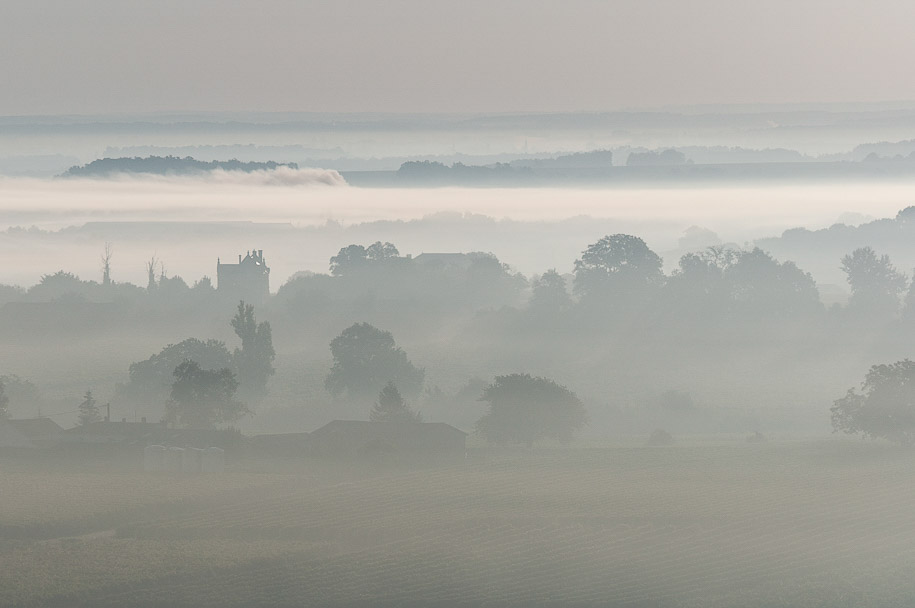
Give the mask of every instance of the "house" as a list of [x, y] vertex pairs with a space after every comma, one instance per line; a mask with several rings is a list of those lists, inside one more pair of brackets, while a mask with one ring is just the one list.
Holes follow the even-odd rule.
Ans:
[[454, 269], [465, 271], [470, 268], [472, 261], [471, 256], [464, 253], [422, 253], [413, 258], [414, 263], [423, 266], [431, 268]]
[[283, 433], [281, 434], [267, 434], [251, 436], [248, 441], [249, 452], [257, 455], [287, 457], [299, 457], [308, 454], [311, 437], [309, 433]]
[[466, 433], [444, 423], [400, 422], [380, 422], [341, 420], [335, 420], [312, 432], [309, 439], [309, 450], [313, 455], [348, 458], [387, 454], [398, 455], [410, 454], [428, 457], [464, 457]]
[[24, 434], [8, 422], [4, 420], [0, 420], [0, 449], [28, 449], [36, 447]]
[[142, 449], [149, 445], [160, 445], [201, 448], [214, 447], [230, 447], [235, 444], [240, 436], [236, 431], [212, 429], [182, 429], [170, 428], [160, 422], [130, 422], [123, 421], [100, 421], [68, 429], [61, 434], [61, 445], [91, 445], [100, 446], [104, 445]]
[[263, 302], [269, 295], [269, 277], [270, 269], [266, 265], [262, 250], [250, 250], [244, 258], [239, 254], [237, 264], [224, 264], [217, 258], [217, 292], [228, 300], [244, 300], [249, 303], [257, 304]]
[[31, 447], [42, 448], [52, 447], [59, 441], [63, 428], [49, 418], [45, 417], [27, 419], [10, 419], [5, 422], [15, 429], [30, 442]]

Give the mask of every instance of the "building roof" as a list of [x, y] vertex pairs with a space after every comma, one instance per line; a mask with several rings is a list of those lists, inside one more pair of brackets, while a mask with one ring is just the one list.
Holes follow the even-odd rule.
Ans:
[[12, 425], [7, 421], [0, 420], [0, 447], [5, 448], [26, 448], [35, 447], [35, 445], [27, 436]]
[[54, 438], [62, 432], [63, 428], [49, 418], [45, 417], [25, 419], [10, 419], [6, 421], [29, 439], [49, 439]]
[[448, 424], [436, 422], [389, 422], [342, 420], [334, 420], [316, 430], [311, 433], [312, 438], [343, 431], [357, 431], [361, 432], [379, 430], [383, 431], [394, 430], [402, 431], [409, 428], [411, 432], [427, 432], [454, 433], [467, 437], [467, 433]]
[[468, 255], [464, 253], [422, 253], [413, 258], [416, 263], [432, 265], [441, 265], [447, 267], [457, 267], [465, 269], [470, 266], [471, 261]]

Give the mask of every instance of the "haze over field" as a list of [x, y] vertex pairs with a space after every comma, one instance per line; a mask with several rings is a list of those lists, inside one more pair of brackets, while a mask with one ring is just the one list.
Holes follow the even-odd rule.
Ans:
[[154, 2], [32, 0], [2, 3], [0, 34], [0, 607], [287, 607], [561, 606], [694, 608], [915, 606], [915, 218], [915, 85], [907, 59], [915, 55], [915, 2], [572, 0], [334, 0], [158, 0]]

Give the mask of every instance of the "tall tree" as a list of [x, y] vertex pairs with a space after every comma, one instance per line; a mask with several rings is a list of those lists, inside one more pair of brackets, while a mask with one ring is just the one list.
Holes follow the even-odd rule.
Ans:
[[397, 346], [391, 333], [377, 328], [367, 323], [357, 323], [344, 330], [331, 342], [330, 346], [334, 361], [332, 369], [325, 379], [325, 387], [334, 395], [338, 396], [345, 393], [349, 396], [361, 399], [377, 394], [387, 382], [392, 381], [402, 388], [407, 395], [416, 396], [422, 388], [425, 373], [423, 369], [415, 367], [409, 360], [405, 352]]
[[915, 444], [915, 362], [906, 359], [895, 363], [872, 366], [866, 375], [859, 394], [854, 388], [848, 390], [846, 396], [835, 401], [831, 409], [833, 429], [837, 432], [841, 431], [850, 434], [862, 434], [867, 437], [882, 438], [904, 445]]
[[572, 304], [572, 299], [566, 287], [566, 280], [554, 269], [550, 269], [532, 282], [532, 293], [529, 305], [530, 310], [538, 314], [554, 315], [569, 309]]
[[236, 397], [238, 382], [230, 369], [208, 370], [202, 369], [198, 363], [187, 359], [175, 368], [174, 373], [175, 378], [166, 407], [166, 421], [192, 428], [212, 428], [218, 424], [235, 422], [250, 411]]
[[893, 315], [898, 311], [900, 295], [905, 291], [907, 283], [905, 275], [897, 271], [887, 255], [878, 256], [869, 246], [855, 250], [842, 258], [842, 269], [846, 274], [852, 292], [848, 307], [862, 314], [878, 316]]
[[575, 263], [574, 291], [585, 299], [595, 297], [605, 300], [610, 297], [627, 299], [644, 293], [651, 288], [660, 286], [664, 280], [661, 258], [650, 249], [641, 238], [624, 234], [614, 234], [602, 238], [587, 248]]
[[6, 419], [9, 415], [8, 408], [9, 402], [9, 398], [6, 394], [5, 389], [5, 385], [1, 379], [0, 382], [0, 419]]
[[587, 417], [584, 406], [575, 393], [547, 378], [533, 377], [528, 374], [512, 374], [498, 377], [484, 389], [480, 400], [488, 404], [488, 411], [477, 423], [476, 428], [488, 441], [499, 443], [519, 442], [529, 445], [540, 438], [553, 438], [563, 442], [569, 442], [576, 432], [586, 423]]
[[101, 420], [98, 406], [96, 401], [90, 390], [87, 390], [84, 396], [83, 400], [79, 406], [79, 416], [78, 414], [79, 424], [84, 426]]
[[234, 357], [241, 389], [249, 399], [260, 399], [265, 395], [267, 381], [275, 372], [273, 365], [275, 357], [275, 351], [272, 344], [272, 330], [269, 322], [258, 323], [255, 317], [253, 306], [240, 300], [236, 314], [231, 321], [231, 325], [242, 342], [242, 349], [235, 349]]
[[375, 404], [370, 413], [370, 420], [374, 422], [422, 422], [422, 415], [408, 407], [405, 401], [393, 382], [389, 381], [381, 391]]
[[103, 253], [101, 257], [103, 274], [103, 280], [102, 284], [108, 287], [111, 283], [110, 269], [111, 271], [111, 261], [113, 253], [112, 247], [110, 243], [106, 241]]

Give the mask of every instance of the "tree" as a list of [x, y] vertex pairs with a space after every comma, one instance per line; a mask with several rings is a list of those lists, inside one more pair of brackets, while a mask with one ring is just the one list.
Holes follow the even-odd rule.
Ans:
[[330, 258], [330, 270], [332, 275], [337, 276], [341, 276], [353, 271], [363, 268], [367, 263], [367, 252], [364, 246], [354, 244], [340, 249], [337, 255]]
[[888, 255], [878, 256], [869, 246], [855, 250], [842, 258], [842, 269], [846, 274], [852, 292], [848, 307], [864, 314], [878, 316], [893, 315], [897, 312], [900, 296], [905, 290], [907, 282], [905, 275], [896, 271]]
[[101, 259], [102, 263], [103, 279], [102, 284], [107, 287], [111, 284], [110, 272], [111, 266], [111, 261], [113, 254], [112, 245], [106, 241]]
[[595, 296], [604, 298], [608, 296], [625, 297], [663, 284], [662, 259], [650, 249], [641, 238], [624, 234], [616, 234], [604, 237], [584, 250], [581, 258], [575, 261], [574, 291], [584, 298]]
[[162, 404], [168, 397], [170, 388], [174, 380], [174, 371], [183, 361], [192, 360], [207, 369], [230, 368], [233, 364], [233, 358], [223, 342], [213, 339], [203, 341], [192, 337], [177, 344], [169, 344], [158, 353], [143, 361], [132, 363], [129, 367], [129, 383], [118, 387], [118, 399], [128, 401], [136, 405]]
[[397, 346], [391, 333], [377, 328], [367, 323], [356, 323], [345, 330], [331, 342], [330, 346], [334, 361], [332, 369], [325, 379], [325, 386], [333, 395], [338, 396], [346, 392], [348, 396], [362, 398], [377, 394], [387, 382], [392, 381], [402, 388], [407, 395], [416, 396], [421, 389], [425, 374], [424, 369], [415, 367], [409, 360], [405, 352]]
[[867, 374], [859, 392], [853, 388], [848, 390], [846, 396], [835, 401], [831, 409], [832, 425], [836, 433], [840, 431], [850, 434], [860, 434], [873, 438], [884, 438], [902, 445], [911, 445], [915, 440], [915, 362], [906, 359], [892, 364], [873, 365]]
[[381, 391], [375, 404], [370, 413], [370, 420], [374, 422], [422, 422], [422, 414], [411, 409], [407, 405], [394, 383], [389, 381]]
[[268, 379], [276, 372], [272, 364], [275, 358], [275, 353], [272, 343], [272, 331], [269, 322], [257, 323], [252, 305], [240, 300], [236, 314], [231, 321], [231, 325], [242, 342], [242, 349], [235, 349], [234, 358], [242, 390], [251, 398], [261, 398], [266, 392], [266, 386]]
[[228, 367], [217, 370], [204, 370], [196, 361], [186, 360], [176, 367], [174, 371], [175, 380], [172, 386], [170, 396], [166, 404], [166, 421], [192, 428], [212, 428], [219, 423], [233, 423], [249, 412], [246, 406], [235, 398], [238, 385], [235, 376]]
[[[154, 254], [146, 264], [147, 278], [147, 291], [151, 292], [155, 290], [157, 286], [156, 275], [156, 269], [162, 264]], [[164, 274], [164, 265], [163, 267], [162, 274]]]
[[488, 404], [488, 411], [476, 424], [477, 430], [489, 441], [497, 443], [519, 442], [529, 445], [540, 438], [553, 438], [565, 443], [571, 440], [574, 435], [587, 421], [585, 408], [575, 393], [551, 380], [526, 374], [512, 374], [498, 377], [484, 389], [480, 400]]
[[391, 243], [377, 241], [365, 249], [367, 259], [368, 259], [374, 262], [382, 262], [395, 259], [399, 257], [399, 250]]
[[566, 280], [554, 269], [550, 269], [532, 282], [532, 293], [529, 305], [531, 312], [554, 315], [569, 309], [572, 304], [572, 299], [566, 288]]
[[745, 316], [760, 317], [804, 318], [804, 316], [822, 309], [816, 284], [811, 275], [801, 270], [791, 261], [780, 263], [769, 254], [757, 247], [750, 251], [740, 251], [735, 253], [733, 259], [729, 261], [723, 270], [730, 297], [730, 303], [733, 311]]
[[101, 420], [101, 418], [96, 401], [91, 392], [91, 390], [87, 390], [85, 394], [82, 402], [79, 406], [79, 413], [78, 417], [80, 425], [84, 426]]
[[0, 379], [0, 419], [6, 419], [9, 414], [8, 412], [9, 398], [6, 394], [5, 390], [5, 386], [4, 382]]

